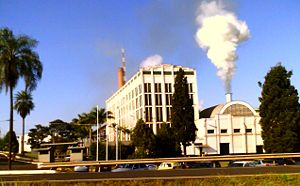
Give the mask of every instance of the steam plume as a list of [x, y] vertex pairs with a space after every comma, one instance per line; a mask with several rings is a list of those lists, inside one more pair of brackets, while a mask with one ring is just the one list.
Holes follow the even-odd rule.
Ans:
[[162, 64], [163, 60], [163, 58], [159, 55], [156, 54], [156, 55], [151, 56], [147, 58], [143, 61], [142, 62], [140, 66], [143, 67], [153, 66], [157, 65]]
[[236, 50], [239, 43], [248, 39], [250, 34], [250, 32], [245, 22], [238, 20], [235, 14], [225, 9], [223, 1], [204, 1], [200, 4], [196, 20], [199, 25], [195, 38], [199, 46], [207, 52], [207, 56], [211, 61], [218, 69], [217, 75], [224, 81], [226, 94], [231, 92], [231, 80], [235, 71], [236, 67], [235, 61], [237, 58]]

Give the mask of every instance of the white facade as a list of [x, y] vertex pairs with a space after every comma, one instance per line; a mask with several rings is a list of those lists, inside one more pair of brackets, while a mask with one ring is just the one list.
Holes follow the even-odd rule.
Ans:
[[241, 101], [231, 101], [225, 104], [222, 104], [206, 109], [200, 112], [200, 120], [197, 126], [198, 129], [197, 134], [197, 138], [194, 146], [190, 150], [189, 154], [200, 155], [200, 150], [199, 146], [202, 146], [202, 152], [206, 154], [233, 154], [256, 153], [262, 153], [263, 149], [263, 141], [261, 137], [261, 127], [259, 123], [260, 118], [258, 113], [248, 103]]
[[[24, 151], [27, 152], [31, 152], [31, 146], [28, 140], [29, 140], [29, 138], [28, 134], [25, 134], [24, 137]], [[17, 139], [19, 144], [19, 153], [21, 153], [21, 135], [20, 135], [18, 137], [17, 135]]]
[[193, 69], [185, 67], [166, 64], [142, 68], [117, 91], [110, 98], [106, 100], [106, 110], [113, 113], [114, 118], [108, 120], [108, 125], [106, 129], [106, 134], [108, 137], [109, 141], [115, 141], [116, 137], [116, 133], [111, 124], [117, 124], [122, 129], [119, 133], [119, 139], [126, 141], [130, 140], [130, 136], [124, 129], [132, 130], [135, 126], [138, 119], [143, 119], [153, 130], [156, 135], [163, 122], [170, 124], [171, 112], [171, 98], [174, 91], [174, 81], [179, 68], [183, 69], [189, 85], [189, 91], [190, 95], [193, 100], [195, 123], [199, 121], [197, 84], [196, 75], [196, 71]]

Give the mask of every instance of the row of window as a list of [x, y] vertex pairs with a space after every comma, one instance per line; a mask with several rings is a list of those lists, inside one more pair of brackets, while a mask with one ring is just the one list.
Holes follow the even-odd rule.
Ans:
[[[159, 93], [163, 91], [162, 90], [161, 83], [155, 83], [154, 86], [154, 91], [155, 93]], [[150, 93], [151, 91], [151, 83], [144, 83], [144, 92], [146, 93]], [[165, 83], [165, 92], [168, 93], [172, 93], [172, 84], [170, 83]], [[188, 85], [188, 90], [191, 94], [193, 91], [193, 85], [194, 84], [190, 83]]]
[[[145, 121], [147, 122], [151, 122], [153, 121], [152, 112], [152, 107], [146, 107], [145, 110]], [[155, 118], [157, 122], [162, 122], [163, 120], [163, 108], [161, 107], [157, 107], [155, 108], [156, 113], [156, 117]], [[166, 107], [166, 121], [171, 121], [171, 107]]]
[[[152, 104], [151, 94], [145, 94], [145, 105], [147, 106], [151, 106]], [[158, 105], [162, 105], [162, 94], [155, 94], [155, 104]], [[172, 105], [172, 94], [167, 94], [165, 95], [166, 99], [166, 105]], [[192, 97], [192, 96], [193, 95], [189, 96]]]
[[[208, 132], [206, 133], [210, 134], [214, 134], [215, 130], [214, 129], [210, 129], [206, 131]], [[246, 133], [252, 133], [252, 129], [247, 128], [246, 131]], [[221, 129], [220, 133], [227, 133], [227, 129]], [[240, 133], [240, 129], [234, 129], [234, 133]]]
[[[184, 75], [194, 75], [194, 72], [192, 71], [184, 71]], [[163, 74], [166, 75], [170, 75], [173, 73], [170, 71], [163, 71]], [[160, 75], [161, 73], [161, 71], [153, 71], [153, 74], [156, 75]], [[143, 71], [143, 74], [151, 74], [151, 71]], [[175, 76], [178, 72], [176, 71], [174, 72]]]

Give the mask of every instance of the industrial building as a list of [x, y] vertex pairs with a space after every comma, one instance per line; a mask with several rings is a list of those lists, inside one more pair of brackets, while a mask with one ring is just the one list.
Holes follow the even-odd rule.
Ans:
[[191, 68], [167, 64], [162, 64], [160, 65], [152, 66], [140, 68], [138, 72], [134, 76], [125, 83], [124, 76], [124, 68], [119, 68], [118, 72], [119, 82], [119, 88], [111, 97], [106, 100], [106, 109], [113, 113], [114, 118], [108, 120], [108, 124], [106, 128], [106, 132], [109, 141], [116, 141], [116, 136], [115, 127], [111, 127], [114, 125], [118, 125], [119, 131], [119, 139], [123, 141], [129, 141], [130, 139], [129, 131], [133, 129], [139, 119], [143, 119], [149, 127], [153, 129], [155, 135], [163, 123], [170, 124], [171, 120], [171, 107], [172, 95], [174, 91], [174, 83], [176, 75], [180, 68], [184, 70], [188, 84], [190, 97], [193, 101], [195, 123], [199, 121], [198, 102], [198, 97], [196, 75], [196, 71]]
[[181, 67], [184, 71], [188, 84], [190, 97], [193, 101], [195, 124], [198, 130], [195, 142], [191, 146], [187, 147], [187, 155], [193, 156], [206, 154], [210, 155], [217, 154], [225, 155], [226, 154], [236, 154], [263, 153], [263, 141], [261, 135], [261, 127], [259, 123], [260, 118], [258, 112], [249, 104], [243, 101], [232, 101], [231, 93], [226, 95], [226, 103], [217, 105], [198, 112], [198, 94], [196, 73], [195, 69], [168, 64], [163, 64], [145, 67], [140, 68], [128, 81], [125, 81], [125, 62], [124, 53], [122, 58], [123, 66], [118, 69], [118, 82], [119, 88], [111, 97], [106, 100], [106, 110], [113, 112], [113, 118], [108, 119], [106, 130], [107, 141], [114, 142], [118, 139], [123, 142], [130, 141], [130, 131], [135, 127], [136, 123], [139, 119], [143, 119], [148, 126], [153, 130], [155, 135], [163, 123], [170, 125], [171, 120], [172, 95], [174, 92], [174, 83], [177, 72]]
[[[243, 101], [232, 101], [231, 94], [226, 94], [226, 100], [227, 100], [225, 104], [221, 104], [205, 109], [200, 112], [200, 119], [198, 124], [196, 125], [198, 129], [197, 134], [197, 138], [194, 144], [198, 144], [201, 148], [202, 153], [209, 154], [219, 154], [223, 155], [230, 154], [238, 154], [259, 153], [263, 153], [263, 141], [261, 135], [261, 127], [259, 123], [260, 117], [258, 112], [249, 104]], [[200, 148], [193, 148], [194, 152], [189, 153], [197, 155], [200, 154]]]

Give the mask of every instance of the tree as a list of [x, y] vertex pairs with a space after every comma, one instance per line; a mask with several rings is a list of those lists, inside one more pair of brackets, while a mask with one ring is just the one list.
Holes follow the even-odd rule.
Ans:
[[157, 157], [176, 157], [181, 155], [181, 153], [180, 144], [175, 141], [174, 136], [174, 132], [172, 128], [168, 125], [165, 123], [163, 123], [161, 127], [158, 131], [156, 137], [157, 138], [156, 147], [157, 148], [156, 153]]
[[184, 152], [184, 156], [186, 156], [186, 147], [192, 144], [190, 142], [194, 142], [196, 138], [196, 133], [197, 129], [194, 122], [194, 112], [192, 100], [189, 97], [187, 78], [184, 76], [184, 72], [182, 68], [180, 68], [175, 78], [174, 91], [174, 93], [172, 97], [172, 116], [171, 114], [172, 127], [174, 131], [176, 141], [182, 144]]
[[44, 141], [50, 135], [49, 131], [49, 127], [38, 124], [39, 125], [35, 125], [35, 128], [31, 129], [30, 130], [28, 134], [29, 138], [29, 140], [28, 141], [31, 146], [32, 149], [36, 148], [40, 148], [40, 146]]
[[19, 148], [19, 144], [15, 133], [13, 130], [10, 135], [10, 130], [4, 137], [3, 142], [4, 140], [4, 144], [6, 144], [6, 146], [4, 148], [5, 151], [9, 150], [9, 146], [7, 146], [8, 143], [9, 141], [10, 136], [12, 136], [12, 141], [11, 145], [12, 143], [11, 149], [13, 153], [18, 153]]
[[291, 85], [290, 79], [292, 75], [292, 71], [288, 71], [280, 64], [278, 64], [270, 69], [270, 70], [265, 77], [265, 80], [263, 86], [259, 81], [259, 86], [262, 87], [261, 97], [259, 97], [260, 104], [259, 109], [259, 113], [261, 118], [260, 122], [262, 129], [262, 138], [264, 142], [264, 148], [267, 153], [299, 152], [300, 133], [299, 126], [300, 122], [299, 117], [299, 101], [298, 93], [294, 86]]
[[[27, 36], [22, 35], [18, 36], [15, 36], [12, 31], [7, 28], [2, 28], [4, 29], [0, 29], [0, 86], [1, 90], [4, 86], [7, 94], [9, 91], [10, 101], [10, 115], [9, 130], [11, 134], [13, 130], [13, 91], [17, 85], [20, 78], [24, 78], [26, 90], [32, 91], [36, 88], [37, 82], [41, 79], [43, 70], [41, 62], [37, 53], [32, 50], [37, 46], [37, 41]], [[11, 162], [12, 140], [12, 135], [9, 139], [9, 159], [8, 164], [10, 170], [11, 168]]]
[[78, 138], [76, 135], [75, 125], [65, 122], [59, 119], [57, 119], [55, 120], [50, 122], [49, 129], [49, 130], [51, 137], [52, 142], [54, 143], [73, 142], [78, 140]]
[[[92, 142], [91, 140], [92, 138], [92, 126], [97, 124], [97, 107], [93, 107], [89, 113], [83, 113], [78, 115], [78, 119], [73, 119], [73, 123], [79, 124], [83, 127], [85, 127], [81, 129], [83, 130], [81, 131], [86, 132], [89, 131], [89, 142], [88, 146], [90, 146]], [[99, 110], [98, 108], [98, 120], [99, 124], [104, 124], [107, 118], [112, 118], [112, 113], [109, 111], [105, 111], [105, 109], [104, 108], [100, 108]], [[101, 135], [101, 130], [100, 132]], [[98, 129], [100, 130], [102, 129]], [[83, 133], [85, 134], [87, 133]]]
[[132, 132], [131, 138], [132, 144], [135, 148], [134, 156], [137, 158], [142, 158], [155, 157], [156, 139], [152, 129], [149, 128], [141, 118], [140, 120], [138, 120], [136, 125]]
[[27, 115], [29, 115], [31, 110], [33, 110], [34, 106], [32, 95], [26, 91], [20, 91], [22, 92], [18, 92], [15, 97], [15, 102], [14, 106], [15, 110], [19, 113], [22, 118], [22, 128], [21, 145], [21, 154], [24, 154], [24, 143], [25, 125], [25, 119]]

